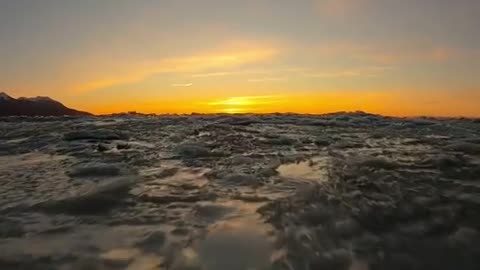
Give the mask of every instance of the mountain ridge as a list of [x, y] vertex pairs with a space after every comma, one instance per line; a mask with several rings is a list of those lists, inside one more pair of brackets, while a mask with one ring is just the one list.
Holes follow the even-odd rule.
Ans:
[[0, 92], [0, 116], [87, 116], [93, 114], [86, 112], [77, 110], [67, 107], [60, 102], [53, 99], [49, 97], [26, 97], [14, 98], [10, 96], [4, 92]]

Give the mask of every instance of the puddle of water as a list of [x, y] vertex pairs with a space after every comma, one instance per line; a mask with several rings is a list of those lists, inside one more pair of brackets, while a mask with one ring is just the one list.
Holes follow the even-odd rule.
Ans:
[[221, 270], [228, 269], [235, 270], [258, 269], [268, 269], [271, 263], [271, 259], [275, 251], [273, 245], [273, 240], [269, 233], [274, 229], [271, 226], [263, 222], [260, 216], [256, 211], [260, 205], [256, 203], [248, 203], [233, 200], [212, 204], [220, 207], [224, 207], [228, 209], [234, 209], [220, 220], [208, 227], [208, 231], [204, 238], [195, 242], [192, 246], [185, 249], [181, 257], [182, 262], [180, 264], [186, 266], [198, 266], [202, 269], [215, 270]]
[[241, 221], [231, 222], [224, 223], [208, 233], [207, 237], [199, 243], [196, 249], [198, 253], [204, 269], [217, 270], [229, 269], [234, 270], [257, 269], [264, 269], [268, 267], [270, 263], [270, 258], [273, 252], [272, 244], [262, 230], [259, 230], [258, 226], [251, 224], [246, 220]]
[[278, 172], [281, 177], [288, 178], [294, 180], [317, 181], [322, 182], [327, 180], [328, 176], [328, 170], [327, 172], [328, 164], [328, 157], [314, 157], [314, 158], [304, 161], [293, 163], [289, 163], [280, 165], [277, 169]]
[[118, 249], [113, 249], [108, 251], [101, 254], [100, 253], [100, 258], [104, 259], [105, 260], [118, 261], [122, 260], [124, 261], [131, 260], [135, 257], [139, 255], [141, 253], [140, 250], [132, 248], [120, 248]]
[[104, 261], [119, 264], [123, 264], [128, 265], [126, 269], [129, 270], [162, 269], [158, 267], [164, 262], [163, 257], [157, 256], [150, 254], [146, 254], [142, 253], [139, 249], [133, 248], [123, 248], [118, 249], [113, 249], [103, 253], [99, 257]]
[[154, 270], [158, 270], [165, 269], [159, 266], [164, 263], [164, 258], [160, 257], [152, 255], [144, 255], [139, 257], [138, 257], [130, 264], [126, 270]]

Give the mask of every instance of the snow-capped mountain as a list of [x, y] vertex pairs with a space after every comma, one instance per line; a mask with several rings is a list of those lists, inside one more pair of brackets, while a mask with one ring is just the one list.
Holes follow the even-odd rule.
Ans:
[[6, 94], [7, 93], [1, 92], [0, 93], [0, 101], [4, 101], [13, 100], [13, 98]]
[[3, 92], [0, 92], [0, 116], [21, 116], [19, 115], [28, 116], [56, 116], [71, 115], [73, 116], [90, 115], [89, 113], [72, 109], [65, 106], [63, 104], [48, 97], [41, 97], [25, 98], [23, 97], [16, 99]]

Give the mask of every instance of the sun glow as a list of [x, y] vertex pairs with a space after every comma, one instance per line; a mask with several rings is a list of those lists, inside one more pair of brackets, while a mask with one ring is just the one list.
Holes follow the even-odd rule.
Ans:
[[[280, 95], [245, 96], [237, 96], [217, 98], [211, 97], [191, 97], [162, 99], [154, 98], [147, 101], [138, 99], [133, 102], [119, 103], [114, 101], [106, 105], [102, 103], [92, 105], [83, 109], [98, 114], [105, 114], [123, 111], [134, 111], [146, 113], [171, 114], [195, 113], [271, 113], [278, 112], [282, 113], [291, 112], [313, 114], [318, 114], [339, 111], [354, 111], [358, 110], [394, 116], [414, 116], [430, 114], [436, 116], [456, 116], [456, 108], [463, 108], [466, 116], [474, 116], [479, 114], [477, 101], [479, 96], [471, 92], [455, 93], [456, 100], [449, 92], [431, 91], [422, 95], [411, 90], [385, 91], [376, 90], [364, 91], [331, 90], [315, 94], [311, 93], [299, 93], [295, 95], [284, 93]], [[409, 98], [416, 93], [417, 99], [413, 100]], [[442, 101], [451, 100], [448, 104]]]
[[253, 112], [257, 112], [262, 110], [262, 108], [267, 106], [271, 104], [279, 102], [280, 97], [276, 96], [244, 96], [240, 97], [232, 97], [220, 100], [209, 102], [206, 104], [216, 112], [230, 113]]

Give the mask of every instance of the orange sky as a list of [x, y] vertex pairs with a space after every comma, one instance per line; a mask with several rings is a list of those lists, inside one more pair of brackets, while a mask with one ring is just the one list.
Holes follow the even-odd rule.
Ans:
[[0, 90], [14, 96], [49, 96], [71, 107], [99, 114], [126, 111], [153, 113], [228, 112], [284, 112], [317, 113], [360, 110], [389, 115], [480, 116], [480, 18], [480, 0], [422, 0], [307, 0], [291, 1], [275, 0], [133, 1], [102, 0], [90, 1], [24, 0], [26, 1], [0, 1], [0, 35], [2, 39], [0, 50]]
[[[457, 93], [453, 97], [449, 91], [441, 92], [433, 91], [429, 93], [406, 93], [407, 91], [396, 92], [372, 91], [332, 91], [321, 94], [309, 94], [266, 96], [242, 96], [219, 99], [185, 98], [176, 98], [148, 101], [128, 102], [124, 104], [120, 103], [87, 107], [89, 111], [99, 114], [105, 114], [130, 110], [139, 112], [162, 113], [187, 113], [191, 112], [210, 113], [245, 113], [252, 112], [256, 113], [289, 112], [317, 114], [340, 111], [354, 111], [359, 110], [393, 116], [419, 116], [423, 115], [440, 116], [468, 116], [475, 117], [480, 115], [480, 110], [477, 102], [472, 97], [478, 98], [479, 92], [471, 92]], [[459, 111], [464, 112], [459, 115]]]

